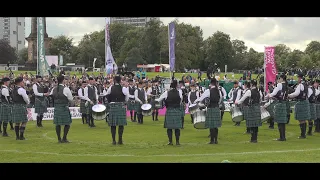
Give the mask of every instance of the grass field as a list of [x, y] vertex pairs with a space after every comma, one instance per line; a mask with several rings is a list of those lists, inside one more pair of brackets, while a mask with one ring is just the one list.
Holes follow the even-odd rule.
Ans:
[[[278, 138], [278, 129], [272, 130], [268, 129], [268, 124], [264, 124], [259, 130], [258, 143], [254, 144], [249, 143], [250, 135], [244, 135], [245, 127], [244, 121], [239, 128], [232, 125], [230, 114], [226, 112], [222, 126], [219, 130], [219, 144], [215, 145], [209, 145], [208, 130], [196, 130], [191, 124], [189, 115], [186, 115], [186, 127], [181, 132], [181, 146], [167, 146], [167, 140], [166, 131], [163, 127], [163, 123], [164, 117], [160, 117], [160, 121], [154, 123], [148, 116], [142, 126], [136, 123], [128, 122], [124, 132], [124, 145], [112, 145], [110, 129], [104, 121], [96, 121], [96, 128], [90, 128], [86, 125], [81, 124], [81, 120], [73, 120], [68, 139], [72, 142], [68, 144], [58, 144], [57, 141], [54, 126], [51, 121], [44, 121], [44, 128], [36, 128], [35, 122], [28, 123], [25, 135], [27, 139], [26, 141], [19, 141], [15, 140], [14, 132], [9, 130], [10, 137], [0, 137], [0, 162], [220, 162], [224, 160], [228, 160], [232, 162], [320, 162], [320, 149], [319, 145], [320, 137], [320, 133], [302, 140], [296, 138], [300, 135], [300, 130], [296, 121], [293, 119], [287, 127], [287, 142], [281, 142], [273, 141], [274, 138]], [[24, 156], [16, 156], [20, 154]]]

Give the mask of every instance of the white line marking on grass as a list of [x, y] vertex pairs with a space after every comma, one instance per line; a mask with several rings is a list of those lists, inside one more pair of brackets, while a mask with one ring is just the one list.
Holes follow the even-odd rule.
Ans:
[[48, 155], [67, 156], [71, 156], [80, 157], [78, 156], [87, 157], [89, 156], [94, 157], [187, 157], [208, 156], [220, 156], [241, 155], [249, 155], [260, 154], [281, 153], [304, 152], [316, 151], [320, 151], [320, 147], [316, 149], [310, 149], [292, 150], [288, 150], [268, 151], [246, 152], [230, 153], [222, 153], [202, 154], [171, 154], [151, 155], [143, 155], [123, 154], [64, 154], [60, 153], [44, 152], [28, 151], [8, 150], [0, 150], [0, 152], [20, 153], [21, 154], [39, 154]]

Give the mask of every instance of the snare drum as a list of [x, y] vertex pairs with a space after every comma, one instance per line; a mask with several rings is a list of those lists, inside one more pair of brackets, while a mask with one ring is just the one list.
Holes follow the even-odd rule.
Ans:
[[223, 111], [227, 112], [230, 112], [231, 110], [231, 106], [229, 102], [227, 101], [225, 101], [223, 102], [225, 106], [225, 110]]
[[198, 110], [193, 114], [194, 124], [194, 128], [199, 129], [208, 129], [205, 126], [206, 113], [206, 109], [202, 110]]
[[261, 122], [263, 122], [268, 121], [271, 117], [269, 112], [262, 106], [260, 107], [261, 111]]
[[199, 107], [198, 104], [192, 104], [187, 108], [189, 108], [189, 112], [190, 114], [194, 114], [198, 109], [199, 111]]
[[239, 107], [235, 106], [236, 107], [232, 107], [231, 111], [232, 117], [232, 121], [235, 122], [240, 122], [244, 120], [243, 114], [240, 109]]
[[159, 101], [159, 99], [155, 99], [154, 102], [155, 103], [154, 106], [156, 109], [163, 109], [164, 107], [164, 101]]

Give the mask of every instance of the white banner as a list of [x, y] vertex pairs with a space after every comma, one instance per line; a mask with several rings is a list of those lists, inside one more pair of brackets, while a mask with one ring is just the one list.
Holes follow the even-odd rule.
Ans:
[[[81, 117], [80, 108], [78, 107], [69, 107], [70, 112], [72, 120], [73, 119], [81, 119]], [[53, 120], [54, 114], [54, 108], [47, 108], [47, 113], [44, 113], [43, 121], [44, 120]], [[33, 108], [29, 108], [27, 109], [28, 111], [28, 121], [31, 121], [36, 120], [37, 114], [36, 112], [35, 114], [35, 109]]]

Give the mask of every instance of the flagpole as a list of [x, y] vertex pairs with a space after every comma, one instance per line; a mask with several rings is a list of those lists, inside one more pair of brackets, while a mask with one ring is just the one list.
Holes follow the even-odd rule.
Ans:
[[39, 24], [39, 19], [37, 16], [37, 49], [36, 47], [37, 51], [37, 70], [36, 75], [39, 75], [39, 47], [38, 49], [39, 45], [39, 35], [38, 31], [40, 30], [38, 30]]
[[170, 49], [170, 26], [169, 28], [170, 24], [169, 22], [168, 27], [168, 41], [169, 53], [169, 57], [168, 55], [169, 59], [169, 65], [170, 77], [170, 81], [172, 84], [172, 74], [170, 62], [170, 53], [171, 55], [170, 51], [171, 47]]
[[264, 64], [264, 68], [263, 66], [264, 72], [264, 85], [265, 95], [267, 91], [266, 86], [267, 88], [267, 85], [268, 82], [266, 82], [266, 60], [265, 62], [266, 56], [266, 52], [265, 51], [266, 47], [263, 48], [265, 48], [264, 51], [264, 60], [263, 58]]
[[107, 72], [107, 38], [106, 34], [107, 22], [107, 16], [105, 19], [105, 66], [104, 75], [105, 77], [107, 75], [106, 70]]

